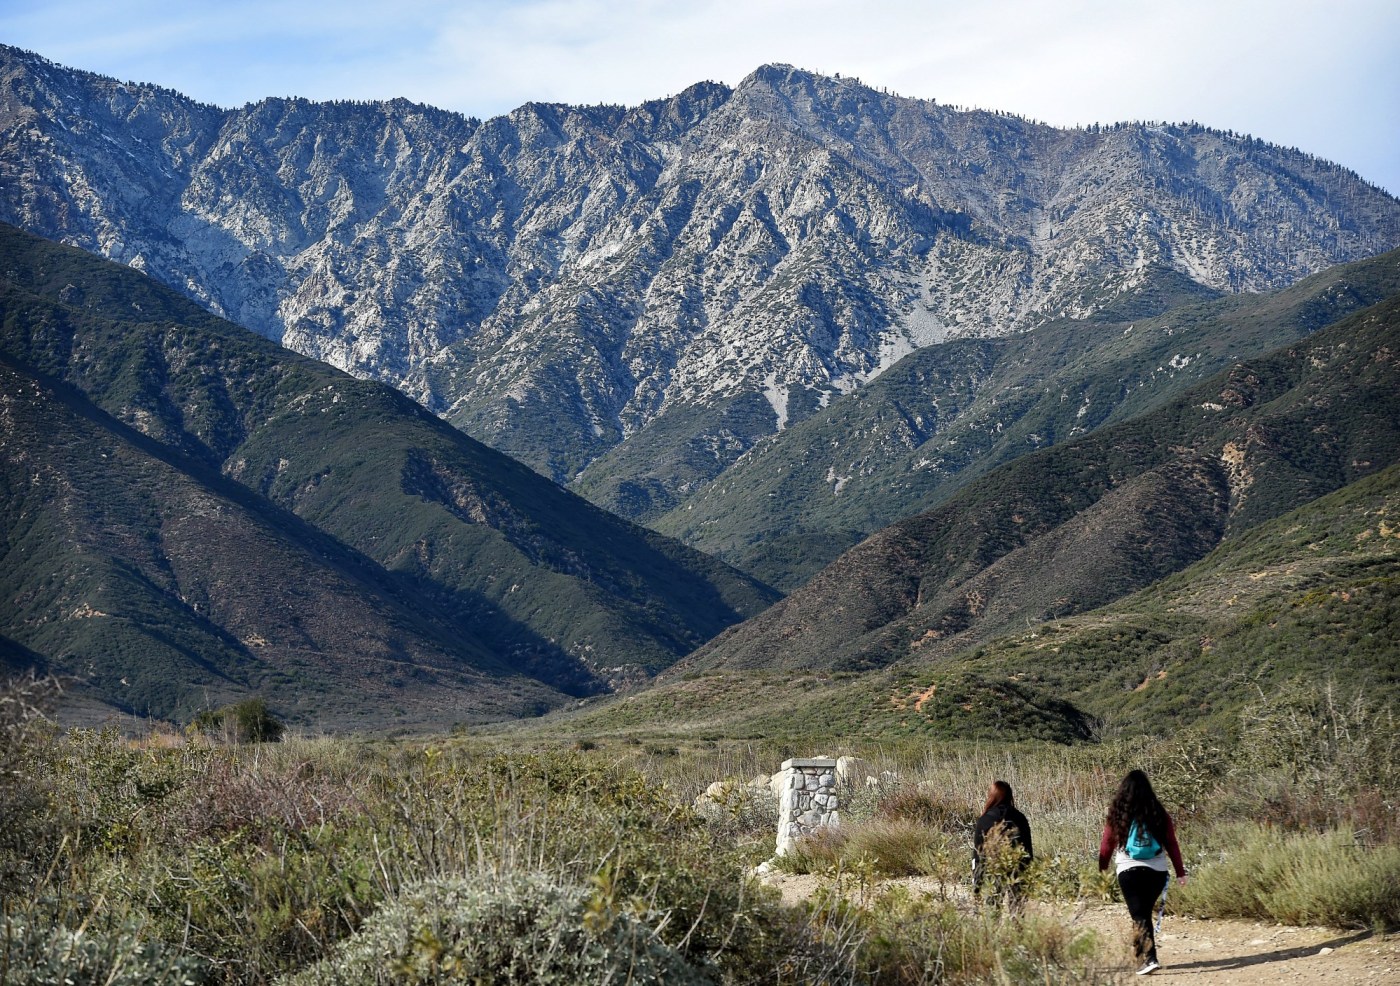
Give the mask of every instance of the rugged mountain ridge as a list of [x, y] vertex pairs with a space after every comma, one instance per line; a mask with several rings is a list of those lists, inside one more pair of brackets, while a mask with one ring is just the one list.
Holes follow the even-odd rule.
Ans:
[[1400, 368], [1394, 352], [1400, 325], [1400, 295], [1393, 295], [1289, 347], [1233, 366], [1158, 409], [1076, 440], [1023, 456], [967, 485], [935, 509], [890, 525], [852, 549], [774, 607], [720, 636], [687, 659], [684, 669], [774, 669], [868, 670], [902, 662], [930, 662], [1015, 630], [1022, 631], [1110, 603], [1198, 561], [1225, 540], [1400, 461]]
[[0, 425], [0, 475], [5, 491], [0, 634], [17, 660], [80, 676], [107, 702], [156, 715], [188, 714], [204, 688], [221, 695], [265, 687], [273, 707], [317, 725], [349, 712], [390, 715], [372, 702], [393, 681], [414, 722], [438, 725], [537, 712], [575, 696], [646, 678], [731, 623], [766, 608], [777, 593], [691, 549], [604, 512], [518, 463], [474, 441], [386, 385], [355, 379], [224, 321], [137, 272], [0, 224], [0, 353], [6, 380]]
[[971, 481], [1020, 456], [1150, 411], [1240, 360], [1261, 356], [1400, 291], [1400, 250], [1333, 268], [1276, 293], [1200, 297], [1151, 317], [1125, 317], [1111, 308], [1090, 319], [1058, 320], [1012, 337], [955, 341], [915, 352], [858, 392], [835, 400], [819, 413], [759, 443], [717, 479], [651, 526], [718, 556], [784, 590], [795, 589], [848, 548], [888, 524], [932, 508]]
[[[1400, 202], [1340, 167], [1245, 137], [1192, 125], [1125, 124], [1064, 131], [998, 113], [966, 112], [780, 66], [763, 66], [734, 89], [710, 83], [634, 108], [531, 104], [485, 123], [402, 101], [361, 105], [274, 98], [231, 111], [200, 105], [152, 86], [117, 83], [7, 48], [0, 55], [0, 218], [144, 269], [231, 319], [353, 373], [389, 382], [474, 436], [632, 517], [657, 517], [721, 473], [760, 438], [802, 420], [919, 347], [950, 338], [1002, 336], [1060, 316], [1085, 317], [1167, 275], [1221, 291], [1261, 290], [1400, 245]], [[609, 455], [639, 440], [662, 454]]]

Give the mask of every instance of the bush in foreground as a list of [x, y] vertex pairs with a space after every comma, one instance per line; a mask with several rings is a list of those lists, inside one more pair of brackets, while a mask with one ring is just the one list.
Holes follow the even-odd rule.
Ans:
[[365, 983], [418, 985], [449, 981], [570, 986], [583, 983], [605, 986], [627, 983], [633, 986], [707, 984], [713, 982], [660, 939], [641, 914], [607, 912], [589, 890], [538, 871], [506, 876], [429, 881], [407, 889], [397, 900], [376, 912], [356, 935], [338, 945], [330, 957], [283, 981], [288, 986], [360, 986]]
[[269, 743], [281, 741], [285, 727], [270, 711], [265, 700], [258, 696], [219, 709], [202, 711], [194, 720], [193, 725], [201, 734], [229, 743]]
[[1239, 823], [1224, 830], [1225, 844], [1217, 859], [1198, 868], [1186, 886], [1174, 892], [1173, 909], [1200, 917], [1232, 917], [1342, 927], [1400, 928], [1400, 845], [1385, 845], [1369, 848], [1358, 845], [1352, 831], [1346, 828], [1320, 833], [1283, 833], [1251, 823]]
[[9, 916], [0, 919], [0, 982], [20, 984], [62, 984], [66, 986], [149, 986], [156, 983], [177, 986], [202, 982], [202, 965], [197, 959], [164, 942], [147, 940], [140, 927], [127, 923], [108, 928], [108, 921], [85, 922], [76, 930], [48, 920], [35, 921]]

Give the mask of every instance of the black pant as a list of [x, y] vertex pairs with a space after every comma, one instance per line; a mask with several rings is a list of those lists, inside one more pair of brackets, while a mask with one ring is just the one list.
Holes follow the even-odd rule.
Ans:
[[1153, 909], [1170, 879], [1167, 873], [1147, 866], [1135, 866], [1118, 872], [1118, 881], [1134, 925], [1133, 945], [1137, 961], [1157, 960], [1153, 925]]

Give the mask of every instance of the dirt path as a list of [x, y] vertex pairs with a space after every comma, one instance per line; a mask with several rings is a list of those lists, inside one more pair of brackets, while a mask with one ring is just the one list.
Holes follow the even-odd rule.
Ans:
[[[1163, 964], [1152, 979], [1196, 986], [1262, 986], [1266, 984], [1400, 984], [1400, 936], [1378, 937], [1370, 933], [1317, 927], [1295, 927], [1234, 920], [1201, 920], [1168, 916], [1158, 936], [1158, 955]], [[1126, 970], [1132, 966], [1126, 945], [1130, 926], [1122, 906], [1086, 909], [1078, 923], [1102, 932], [1106, 941], [1124, 941], [1121, 957]]]
[[[1400, 935], [1376, 936], [1369, 932], [1315, 927], [1296, 927], [1235, 920], [1204, 920], [1167, 916], [1158, 937], [1158, 953], [1163, 965], [1150, 980], [1192, 986], [1347, 986], [1400, 986]], [[1074, 926], [1090, 928], [1099, 933], [1112, 954], [1107, 957], [1121, 965], [1127, 980], [1133, 980], [1127, 913], [1121, 905], [1060, 905], [1032, 902], [1028, 907], [1056, 915]], [[780, 889], [786, 902], [794, 903], [810, 897], [823, 882], [820, 878], [769, 873], [764, 881]], [[941, 888], [932, 880], [916, 878], [896, 881], [913, 891], [966, 899], [966, 888]]]

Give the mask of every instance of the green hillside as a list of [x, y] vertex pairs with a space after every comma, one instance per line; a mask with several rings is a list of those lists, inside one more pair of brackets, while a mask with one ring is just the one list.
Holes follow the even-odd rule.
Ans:
[[[654, 522], [655, 526], [790, 592], [847, 549], [885, 525], [937, 506], [969, 482], [1018, 457], [1150, 411], [1239, 360], [1260, 356], [1400, 291], [1400, 251], [1338, 267], [1275, 294], [1186, 301], [1164, 312], [1160, 305], [1184, 300], [1182, 292], [1165, 290], [1157, 299], [1124, 298], [1119, 307], [1094, 320], [1053, 323], [1021, 336], [997, 340], [969, 340], [925, 348], [905, 358], [872, 383], [760, 445], [712, 483]], [[597, 499], [596, 480], [578, 488]]]
[[[299, 519], [301, 529], [357, 558], [410, 597], [410, 608], [440, 615], [451, 639], [470, 642], [473, 662], [542, 681], [546, 693], [586, 694], [660, 671], [731, 623], [760, 611], [777, 597], [768, 588], [679, 543], [611, 516], [453, 429], [389, 388], [354, 378], [294, 354], [202, 311], [138, 273], [8, 228], [0, 228], [0, 353], [17, 373], [50, 388], [68, 388], [125, 428], [121, 441], [141, 439], [144, 451], [187, 475], [219, 477], [222, 495], [256, 499], [259, 508]], [[40, 640], [32, 620], [7, 609], [0, 633], [50, 661], [72, 649], [62, 638]], [[222, 668], [227, 653], [184, 649]], [[99, 471], [99, 461], [74, 454], [70, 466]], [[281, 588], [291, 594], [306, 588], [294, 577]], [[149, 710], [166, 715], [174, 709], [153, 699]], [[151, 482], [146, 496], [159, 496], [168, 484]], [[41, 564], [24, 580], [48, 577]], [[153, 509], [181, 512], [177, 506], [157, 502]]]
[[530, 728], [581, 736], [631, 734], [783, 738], [805, 743], [907, 738], [1079, 741], [1174, 734], [1183, 729], [1206, 726], [1220, 740], [1239, 729], [1242, 712], [1262, 702], [1333, 689], [1342, 704], [1360, 694], [1380, 708], [1400, 703], [1400, 465], [1396, 465], [1231, 538], [1197, 563], [1111, 605], [1017, 630], [933, 660], [914, 659], [873, 672], [730, 670], [670, 674], [642, 694], [602, 699], [583, 711], [547, 717]]
[[421, 604], [410, 581], [398, 578], [297, 518], [220, 476], [202, 471], [118, 422], [66, 386], [41, 382], [0, 357], [0, 392], [6, 395], [0, 429], [6, 455], [0, 465], [0, 517], [5, 535], [0, 590], [6, 602], [3, 633], [24, 645], [40, 668], [76, 677], [74, 698], [94, 698], [130, 712], [180, 718], [257, 692], [270, 696], [280, 714], [296, 721], [343, 728], [442, 725], [533, 714], [566, 699], [558, 691], [513, 671], [447, 614]]
[[950, 653], [1000, 633], [1093, 609], [1143, 587], [1202, 558], [1222, 540], [1381, 469], [1400, 457], [1400, 377], [1392, 355], [1400, 313], [1400, 296], [1360, 312], [1286, 349], [1237, 365], [1154, 412], [1021, 458], [966, 486], [938, 508], [890, 526], [853, 549], [775, 607], [711, 642], [688, 660], [695, 668], [812, 668], [859, 670]]
[[[1400, 466], [1394, 466], [1229, 540], [1197, 564], [1111, 606], [1008, 634], [944, 661], [906, 666], [829, 698], [868, 731], [956, 736], [1008, 735], [1059, 739], [1079, 728], [1100, 738], [1139, 734], [1163, 736], [1200, 723], [1228, 731], [1238, 724], [1240, 711], [1267, 698], [1333, 686], [1342, 702], [1358, 692], [1382, 708], [1400, 701], [1400, 539]], [[1045, 715], [1048, 695], [1064, 705], [1063, 721]]]

